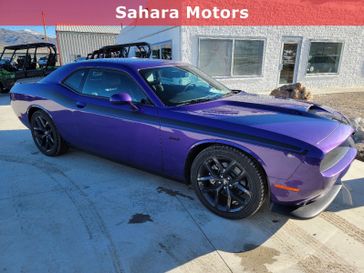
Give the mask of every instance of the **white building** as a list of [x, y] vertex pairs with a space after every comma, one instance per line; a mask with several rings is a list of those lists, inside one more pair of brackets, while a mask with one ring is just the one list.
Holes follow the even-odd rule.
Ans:
[[242, 89], [250, 92], [265, 93], [280, 85], [295, 82], [301, 82], [311, 90], [315, 92], [364, 91], [364, 27], [336, 26], [268, 26], [245, 27], [241, 26], [184, 26], [180, 27], [150, 26], [124, 27], [117, 39], [117, 43], [124, 43], [142, 41], [149, 42], [152, 46], [153, 58], [169, 58], [194, 64], [204, 71], [220, 80], [231, 88]]
[[61, 64], [64, 64], [72, 62], [78, 57], [86, 57], [88, 53], [90, 53], [97, 49], [104, 46], [109, 45], [115, 44], [117, 35], [120, 34], [121, 26], [72, 26], [60, 25], [56, 27], [57, 47], [59, 52]]

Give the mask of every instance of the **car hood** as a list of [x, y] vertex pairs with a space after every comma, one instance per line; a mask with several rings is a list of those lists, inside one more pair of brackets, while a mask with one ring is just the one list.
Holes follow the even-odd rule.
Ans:
[[190, 114], [208, 118], [232, 124], [232, 126], [240, 125], [258, 129], [269, 132], [282, 135], [302, 141], [320, 148], [326, 152], [330, 150], [346, 140], [352, 134], [353, 130], [348, 121], [344, 116], [332, 109], [312, 103], [287, 99], [279, 99], [269, 96], [250, 95], [244, 93], [214, 101], [187, 106], [181, 111], [186, 111]]

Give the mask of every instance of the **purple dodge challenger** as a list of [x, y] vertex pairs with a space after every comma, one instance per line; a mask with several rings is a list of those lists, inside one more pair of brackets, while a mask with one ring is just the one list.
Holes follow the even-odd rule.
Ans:
[[299, 218], [310, 218], [316, 216], [332, 202], [341, 188], [340, 179], [347, 171], [357, 152], [351, 137], [354, 131], [345, 117], [336, 111], [316, 104], [258, 96], [235, 90], [231, 90], [190, 65], [171, 61], [134, 59], [98, 59], [65, 65], [37, 83], [15, 85], [11, 91], [11, 104], [17, 116], [31, 131], [35, 143], [41, 152], [48, 156], [56, 156], [66, 152], [70, 145], [133, 166], [192, 184], [201, 202], [213, 212], [223, 217], [235, 219], [243, 218], [256, 213], [266, 199], [275, 207]]

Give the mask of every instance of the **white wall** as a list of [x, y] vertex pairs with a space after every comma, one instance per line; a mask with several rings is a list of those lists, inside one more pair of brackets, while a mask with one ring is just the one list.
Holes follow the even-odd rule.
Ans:
[[121, 44], [124, 43], [141, 42], [145, 41], [153, 45], [159, 43], [167, 41], [172, 41], [172, 60], [180, 60], [181, 58], [180, 28], [181, 27], [159, 26], [128, 26], [123, 28], [120, 34], [117, 39], [117, 43]]
[[[203, 26], [199, 27], [181, 27], [181, 60], [196, 65], [198, 64], [198, 41], [199, 37], [222, 37], [241, 38], [248, 37], [261, 38], [266, 40], [263, 73], [262, 77], [244, 78], [219, 78], [219, 80], [231, 88], [242, 89], [250, 92], [265, 93], [278, 86], [279, 68], [281, 60], [282, 38], [288, 36], [301, 37], [303, 42], [300, 57], [298, 70], [297, 81], [304, 83], [310, 89], [316, 92], [348, 91], [361, 89], [364, 93], [364, 27], [344, 27], [320, 26], [316, 27], [306, 26], [260, 26], [256, 27], [222, 26]], [[309, 52], [310, 39], [314, 39], [336, 41], [343, 41], [344, 45], [341, 58], [341, 64], [338, 75], [306, 76], [306, 70]]]

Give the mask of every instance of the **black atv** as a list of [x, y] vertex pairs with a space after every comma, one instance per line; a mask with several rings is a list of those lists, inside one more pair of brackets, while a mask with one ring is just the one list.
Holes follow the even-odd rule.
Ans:
[[132, 50], [134, 53], [134, 57], [141, 58], [149, 58], [151, 54], [151, 48], [149, 44], [150, 43], [142, 42], [139, 42], [135, 43], [121, 44], [105, 46], [93, 52], [88, 54], [87, 59], [111, 58], [128, 58]]
[[23, 44], [4, 47], [3, 51], [0, 56], [0, 93], [8, 92], [17, 80], [27, 78], [44, 76], [56, 69], [57, 59], [57, 51], [55, 45], [50, 43], [32, 43], [30, 44]]

